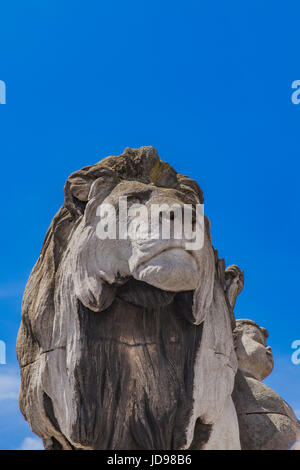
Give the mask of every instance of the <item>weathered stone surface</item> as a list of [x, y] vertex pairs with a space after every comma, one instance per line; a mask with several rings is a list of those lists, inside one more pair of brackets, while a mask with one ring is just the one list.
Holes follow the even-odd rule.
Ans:
[[261, 382], [265, 378], [270, 374], [273, 368], [273, 359], [271, 348], [265, 344], [268, 336], [267, 330], [258, 326], [255, 322], [248, 320], [237, 320], [234, 334], [239, 368], [235, 381], [233, 396], [234, 403], [237, 411], [240, 431], [241, 447], [246, 450], [282, 450], [289, 449], [294, 442], [300, 438], [300, 429], [298, 420], [290, 407], [278, 394]]
[[29, 279], [23, 299], [22, 320], [17, 343], [17, 352], [21, 370], [20, 407], [33, 432], [43, 438], [46, 449], [123, 449], [240, 448], [238, 421], [231, 397], [237, 365], [232, 336], [233, 306], [241, 287], [240, 272], [233, 269], [226, 275], [224, 265], [212, 248], [209, 224], [206, 218], [204, 244], [200, 250], [193, 252], [184, 251], [182, 241], [173, 239], [146, 243], [123, 240], [101, 240], [95, 235], [97, 222], [96, 212], [98, 207], [108, 202], [117, 207], [118, 196], [126, 195], [148, 206], [154, 203], [203, 203], [202, 191], [194, 180], [179, 174], [166, 163], [161, 161], [153, 147], [127, 149], [119, 157], [108, 157], [97, 164], [83, 169], [71, 175], [65, 184], [65, 202], [53, 220], [46, 236], [40, 256]]

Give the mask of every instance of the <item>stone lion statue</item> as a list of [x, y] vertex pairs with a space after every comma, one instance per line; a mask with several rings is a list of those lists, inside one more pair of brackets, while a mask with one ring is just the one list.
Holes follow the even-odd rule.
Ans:
[[271, 347], [266, 345], [268, 334], [267, 330], [250, 319], [237, 319], [234, 333], [235, 343], [239, 369], [236, 377], [233, 397], [238, 416], [240, 431], [241, 446], [243, 450], [287, 450], [291, 448], [300, 450], [300, 428], [299, 423], [291, 407], [275, 392], [262, 382], [273, 370], [274, 361]]
[[234, 301], [241, 289], [240, 272], [234, 267], [225, 273], [224, 260], [218, 260], [217, 253], [212, 247], [209, 222], [205, 216], [203, 245], [200, 250], [189, 251], [183, 248], [183, 241], [174, 238], [151, 241], [123, 239], [97, 238], [98, 209], [108, 203], [115, 207], [118, 216], [118, 198], [126, 196], [128, 203], [141, 203], [147, 207], [154, 203], [201, 204], [203, 199], [202, 191], [194, 180], [179, 174], [168, 164], [161, 161], [153, 147], [127, 148], [121, 156], [112, 156], [72, 174], [66, 181], [64, 204], [55, 216], [46, 235], [40, 255], [27, 283], [22, 306], [22, 320], [17, 341], [17, 353], [21, 371], [20, 407], [33, 432], [42, 438], [46, 449], [206, 449], [217, 448], [240, 449], [237, 415], [231, 397], [237, 365], [232, 336]]

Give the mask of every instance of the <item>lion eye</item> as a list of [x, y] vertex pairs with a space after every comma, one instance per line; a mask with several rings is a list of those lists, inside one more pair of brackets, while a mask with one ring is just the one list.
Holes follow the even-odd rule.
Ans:
[[132, 204], [139, 203], [140, 203], [140, 201], [138, 197], [134, 196], [128, 196], [127, 201], [128, 199], [128, 202]]

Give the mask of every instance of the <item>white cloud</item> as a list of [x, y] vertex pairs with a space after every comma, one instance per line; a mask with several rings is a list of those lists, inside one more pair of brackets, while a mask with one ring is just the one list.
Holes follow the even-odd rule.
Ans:
[[4, 373], [0, 373], [0, 401], [2, 400], [13, 399], [18, 399], [20, 384], [20, 379], [19, 374], [15, 371], [11, 371], [9, 370]]
[[20, 450], [44, 450], [44, 448], [41, 439], [37, 437], [31, 438], [33, 437], [26, 437], [23, 441], [20, 447]]

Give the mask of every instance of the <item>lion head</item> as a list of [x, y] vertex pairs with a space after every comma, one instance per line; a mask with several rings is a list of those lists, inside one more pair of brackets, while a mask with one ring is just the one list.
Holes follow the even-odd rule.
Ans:
[[[17, 343], [18, 358], [21, 368], [20, 408], [33, 431], [43, 438], [46, 447], [69, 449], [184, 449], [191, 445], [196, 421], [207, 427], [202, 442], [207, 440], [216, 413], [222, 411], [222, 395], [216, 385], [204, 412], [199, 403], [208, 389], [203, 384], [210, 381], [228, 382], [225, 395], [232, 392], [235, 369], [231, 336], [230, 304], [226, 299], [226, 282], [222, 282], [215, 253], [212, 247], [208, 221], [205, 217], [203, 245], [197, 250], [185, 250], [185, 238], [152, 239], [102, 238], [97, 235], [100, 208], [108, 204], [115, 209], [116, 218], [120, 218], [118, 202], [125, 195], [128, 204], [141, 204], [148, 209], [154, 204], [177, 204], [181, 209], [186, 204], [195, 205], [203, 203], [202, 191], [195, 181], [178, 173], [168, 164], [160, 160], [153, 146], [136, 149], [126, 149], [122, 155], [108, 157], [71, 175], [65, 184], [65, 203], [54, 218], [46, 235], [41, 253], [27, 284], [22, 304], [22, 320]], [[202, 342], [208, 349], [212, 340], [222, 352], [222, 371], [218, 366], [209, 378], [198, 373], [207, 367], [198, 360], [206, 353], [200, 349]], [[207, 334], [203, 329], [206, 323], [210, 325]]]

